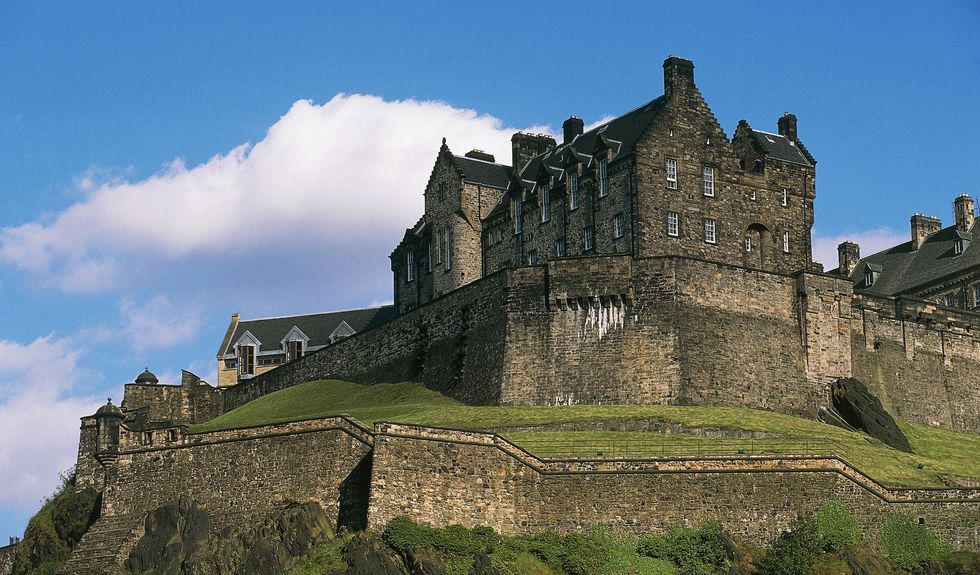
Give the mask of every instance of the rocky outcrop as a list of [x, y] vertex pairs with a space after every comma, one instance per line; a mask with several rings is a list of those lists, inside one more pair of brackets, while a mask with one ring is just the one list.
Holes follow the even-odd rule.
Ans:
[[401, 562], [396, 559], [382, 541], [375, 536], [364, 534], [351, 540], [344, 549], [342, 555], [343, 560], [347, 567], [346, 575], [408, 575], [408, 571], [403, 567]]
[[832, 386], [832, 394], [833, 406], [837, 413], [851, 426], [865, 432], [889, 446], [908, 453], [913, 453], [910, 443], [893, 418], [884, 408], [878, 398], [871, 393], [863, 383], [856, 379], [850, 378], [840, 378]]

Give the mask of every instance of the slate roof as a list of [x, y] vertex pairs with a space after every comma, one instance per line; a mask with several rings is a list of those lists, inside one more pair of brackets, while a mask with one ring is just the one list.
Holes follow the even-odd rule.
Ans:
[[[980, 241], [973, 240], [960, 255], [954, 255], [954, 245], [957, 239], [975, 237], [980, 240], [980, 219], [973, 226], [969, 235], [959, 231], [955, 226], [944, 228], [925, 239], [917, 250], [912, 240], [861, 259], [851, 275], [855, 289], [866, 293], [891, 296], [915, 292], [945, 278], [980, 269]], [[872, 286], [865, 286], [865, 273], [870, 265], [872, 270], [880, 266], [880, 275]]]
[[754, 129], [751, 132], [756, 141], [760, 143], [766, 152], [768, 157], [806, 166], [812, 166], [806, 155], [800, 147], [784, 136]]
[[453, 155], [453, 159], [457, 167], [464, 175], [464, 181], [470, 183], [502, 189], [506, 189], [512, 173], [512, 167], [477, 159]]
[[288, 316], [240, 321], [225, 347], [219, 353], [223, 355], [234, 353], [233, 345], [248, 331], [261, 342], [259, 352], [281, 350], [281, 341], [295, 325], [310, 338], [308, 347], [316, 347], [330, 344], [330, 335], [342, 322], [346, 322], [355, 332], [360, 332], [380, 324], [394, 316], [394, 305], [369, 308], [303, 315]]

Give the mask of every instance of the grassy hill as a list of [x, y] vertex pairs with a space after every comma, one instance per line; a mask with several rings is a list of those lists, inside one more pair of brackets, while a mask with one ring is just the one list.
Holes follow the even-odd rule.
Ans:
[[[203, 424], [191, 427], [194, 433], [347, 414], [367, 424], [382, 421], [497, 432], [539, 456], [651, 455], [656, 454], [763, 453], [796, 452], [836, 454], [883, 484], [922, 487], [943, 486], [940, 476], [949, 475], [980, 479], [980, 435], [955, 432], [899, 421], [916, 454], [907, 454], [887, 447], [861, 433], [853, 433], [809, 419], [744, 408], [644, 405], [519, 406], [470, 407], [413, 383], [366, 386], [341, 381], [327, 380], [306, 383], [269, 394]], [[670, 422], [688, 428], [710, 428], [765, 436], [761, 437], [712, 437], [689, 433], [663, 433], [601, 430], [605, 421], [622, 428], [639, 421]], [[596, 430], [559, 431], [515, 430], [535, 426], [596, 427]]]

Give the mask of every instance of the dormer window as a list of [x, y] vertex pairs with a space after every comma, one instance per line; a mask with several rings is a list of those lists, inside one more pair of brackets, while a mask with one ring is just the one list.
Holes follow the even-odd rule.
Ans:
[[599, 183], [599, 196], [604, 197], [608, 195], [608, 179], [607, 162], [606, 158], [601, 158], [598, 163]]
[[513, 208], [513, 226], [515, 235], [522, 233], [523, 229], [522, 200], [519, 198], [512, 199]]
[[250, 376], [255, 374], [255, 346], [245, 344], [247, 345], [239, 345], [237, 349], [239, 371], [239, 375], [248, 375]]
[[546, 222], [550, 220], [551, 211], [550, 202], [550, 186], [547, 184], [543, 184], [540, 191], [541, 213], [541, 221]]
[[577, 172], [568, 172], [569, 209], [575, 209], [579, 207], [580, 201], [579, 193], [578, 176]]
[[879, 276], [880, 272], [874, 270], [869, 267], [865, 271], [865, 286], [870, 287], [874, 285]]
[[954, 250], [954, 255], [961, 255], [964, 250], [964, 240], [961, 238], [955, 241], [953, 246]]
[[303, 356], [304, 348], [303, 341], [298, 340], [287, 342], [286, 351], [286, 360], [290, 361], [301, 358]]

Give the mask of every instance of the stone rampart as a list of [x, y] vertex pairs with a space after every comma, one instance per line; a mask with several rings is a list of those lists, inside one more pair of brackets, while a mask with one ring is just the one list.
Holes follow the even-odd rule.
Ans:
[[391, 424], [377, 424], [369, 514], [369, 527], [380, 529], [393, 517], [404, 514], [437, 526], [459, 523], [467, 526], [488, 525], [504, 533], [515, 534], [547, 529], [563, 532], [579, 530], [598, 524], [639, 532], [660, 532], [675, 524], [692, 525], [709, 518], [719, 519], [727, 531], [759, 544], [767, 543], [785, 529], [798, 512], [814, 512], [825, 500], [837, 500], [847, 505], [874, 541], [887, 514], [908, 511], [955, 547], [970, 549], [980, 546], [980, 489], [896, 489], [880, 485], [836, 457], [795, 457], [681, 458], [597, 460], [541, 460], [496, 435]]
[[0, 547], [0, 575], [11, 575], [17, 547], [15, 543], [7, 546]]

